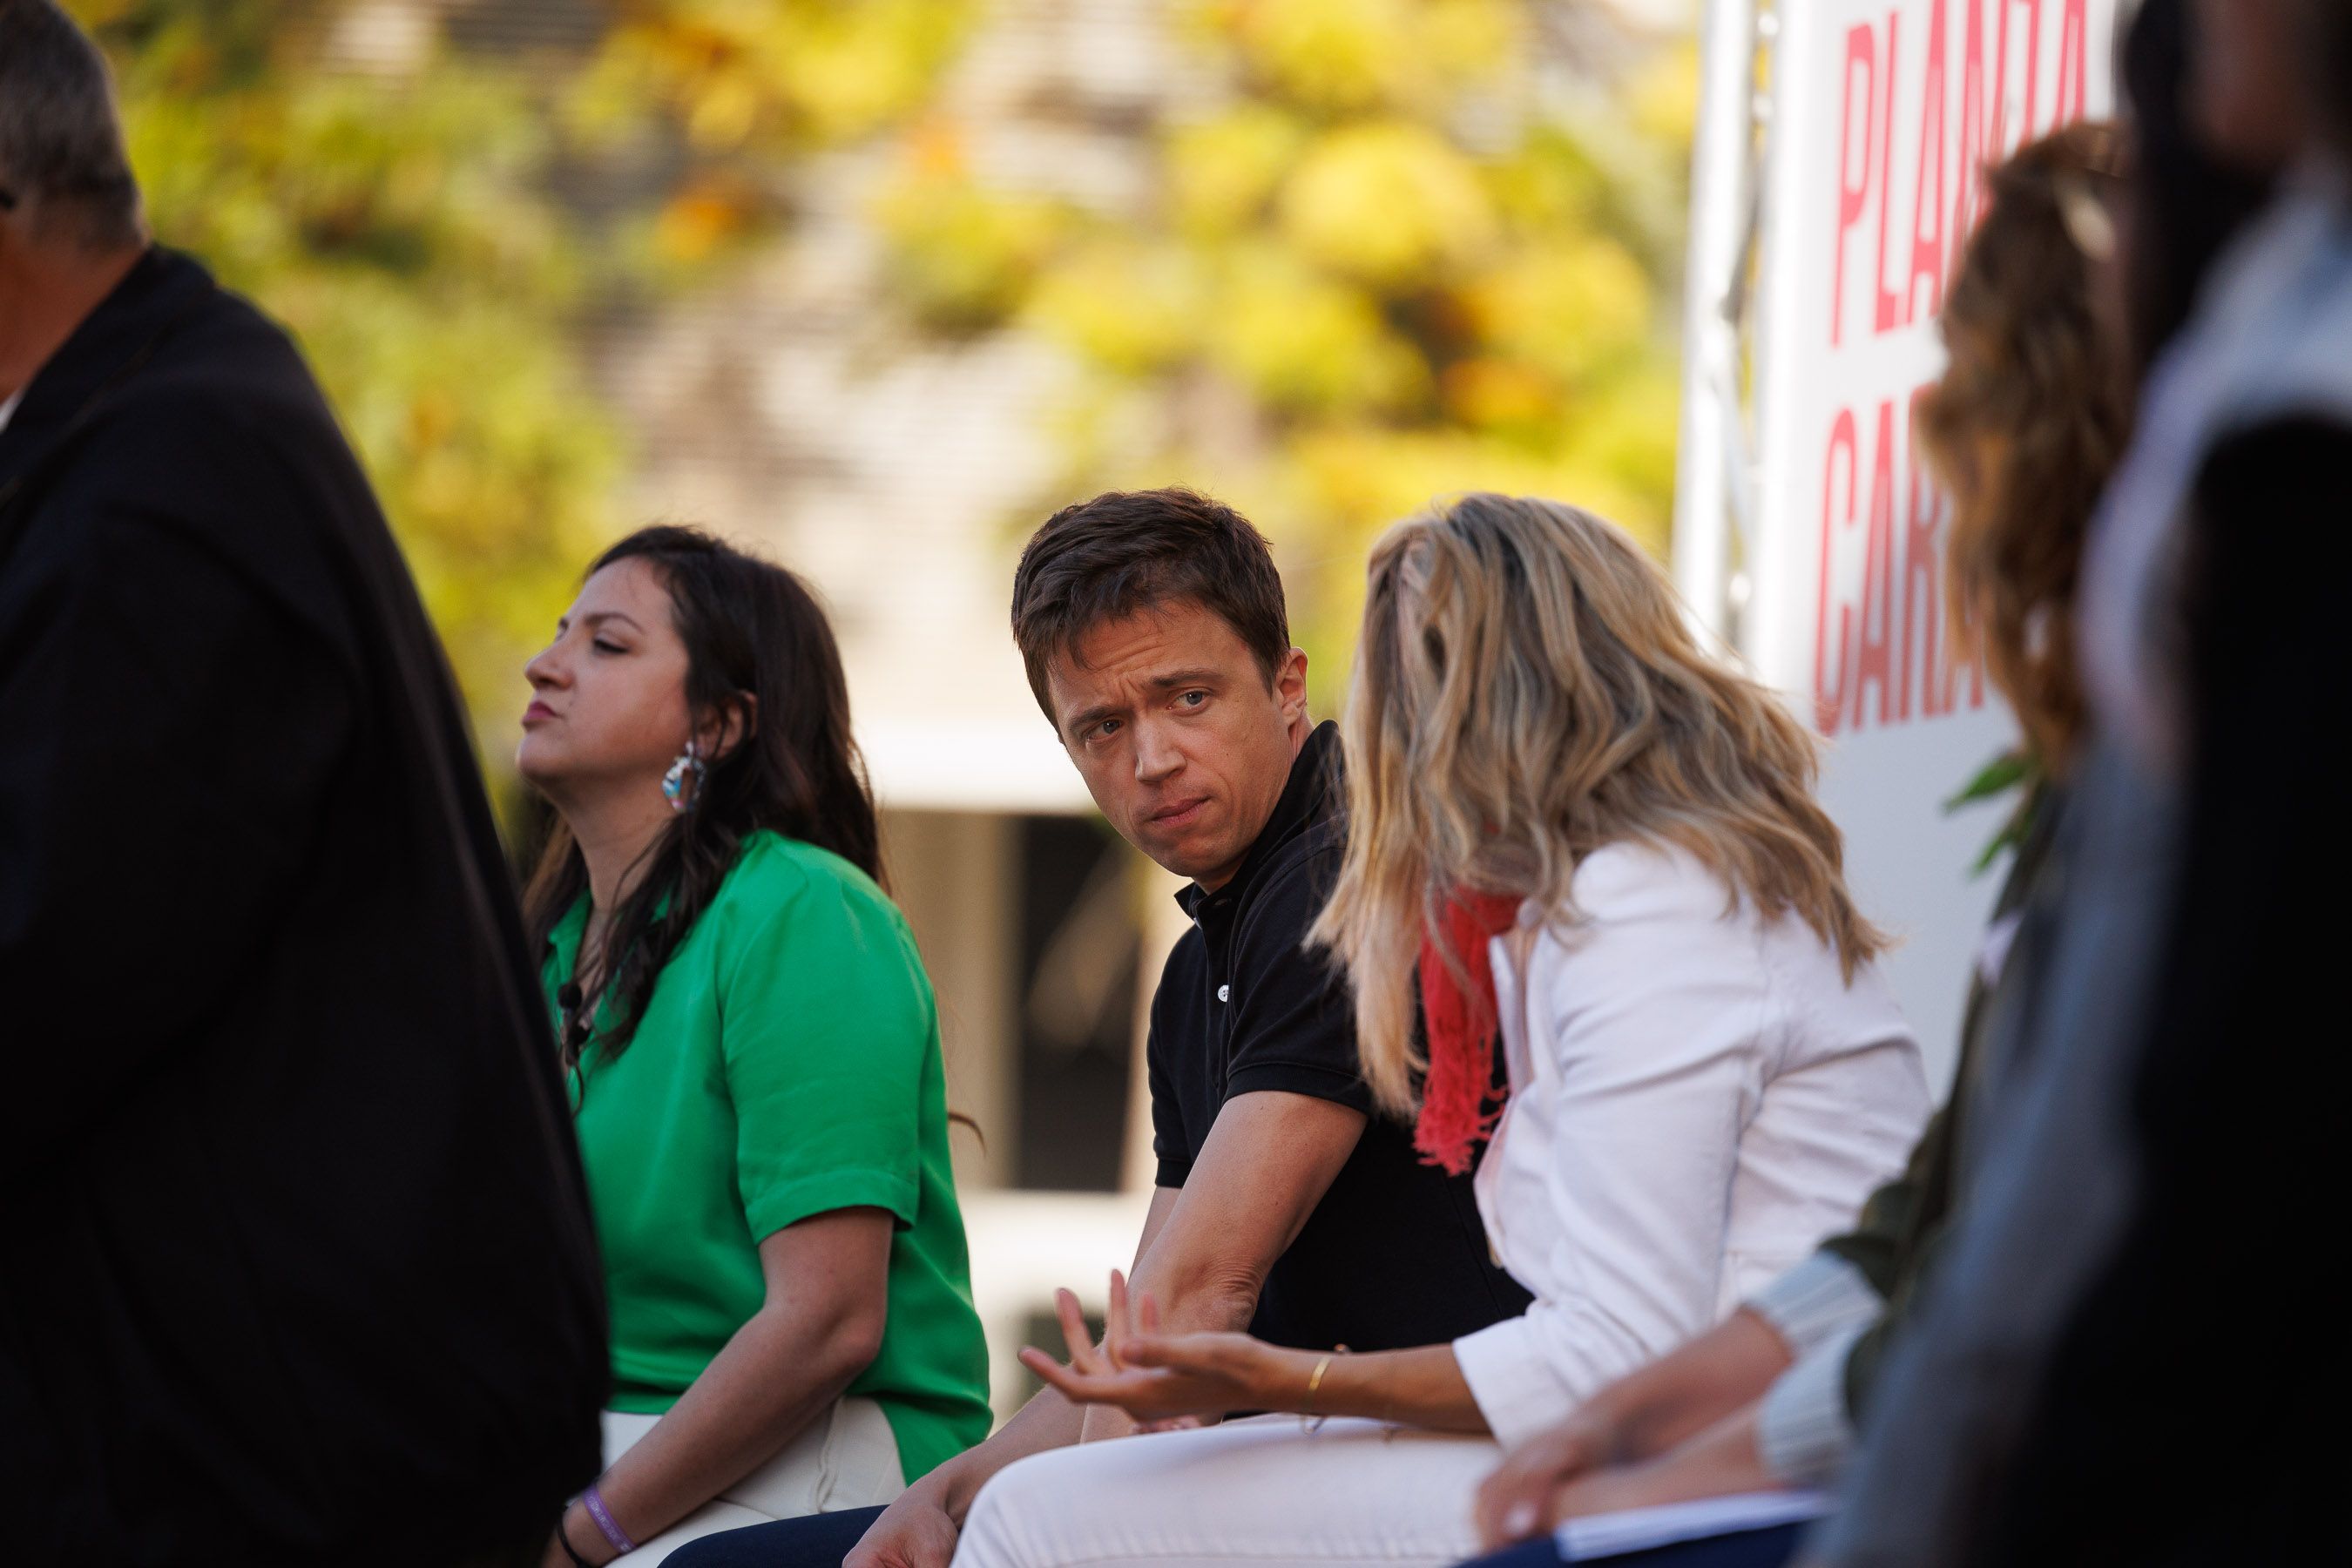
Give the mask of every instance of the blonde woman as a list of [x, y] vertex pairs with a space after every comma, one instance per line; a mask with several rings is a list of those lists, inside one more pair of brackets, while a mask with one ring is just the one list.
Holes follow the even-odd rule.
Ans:
[[[1989, 1163], [1978, 1152], [2000, 1120], [1997, 1092], [2016, 1079], [1985, 1064], [2020, 1058], [1991, 1037], [2026, 1016], [2056, 939], [2055, 898], [2064, 882], [2061, 831], [2089, 730], [2073, 632], [2085, 536], [2130, 425], [2129, 389], [2099, 303], [2107, 206], [2123, 190], [2113, 128], [2080, 122], [2023, 148], [1987, 176], [1991, 202], [1948, 289], [1938, 327], [1948, 353], [1944, 375], [1923, 405], [1918, 440], [1952, 501], [1944, 563], [1952, 628], [1974, 641], [2026, 742], [2032, 786], [2018, 816], [2019, 843], [1978, 952], [1958, 1044], [1954, 1093], [1925, 1131], [1902, 1176], [1872, 1194], [1855, 1226], [1748, 1300], [1730, 1321], [1601, 1392], [1563, 1422], [1517, 1449], [1480, 1492], [1477, 1519], [1488, 1545], [1536, 1538], [1479, 1568], [1555, 1568], [1549, 1529], [1559, 1519], [1769, 1487], [1828, 1489], [1843, 1479], [1889, 1370], [1890, 1349], [1924, 1320], [1921, 1304], [1948, 1240], [1962, 1231]], [[2187, 58], [2178, 7], [2140, 11], [2122, 56], [2140, 113], [2171, 100]], [[1736, 1563], [1785, 1561], [1795, 1545], [1789, 1530], [1769, 1529], [1706, 1545]], [[2168, 203], [2200, 176], [2165, 186]]]
[[1466, 1166], [1502, 1100], [1476, 1179], [1479, 1207], [1498, 1258], [1537, 1299], [1527, 1313], [1450, 1343], [1374, 1355], [1316, 1355], [1229, 1334], [1156, 1335], [1150, 1301], [1129, 1304], [1115, 1276], [1109, 1334], [1097, 1350], [1065, 1296], [1068, 1366], [1032, 1350], [1025, 1362], [1074, 1399], [1113, 1405], [1149, 1424], [1256, 1410], [1300, 1414], [1066, 1450], [1011, 1466], [976, 1500], [957, 1558], [961, 1568], [1051, 1568], [1110, 1558], [1181, 1562], [1448, 1563], [1473, 1552], [1472, 1496], [1501, 1449], [1556, 1422], [1603, 1384], [1711, 1326], [1853, 1215], [1863, 1196], [1898, 1169], [1929, 1108], [1917, 1047], [1871, 961], [1882, 943], [1843, 884], [1839, 834], [1811, 795], [1812, 743], [1771, 695], [1700, 652], [1663, 574], [1622, 531], [1574, 508], [1542, 500], [1475, 494], [1394, 530], [1376, 546], [1346, 734], [1352, 837], [1317, 935], [1352, 979], [1364, 1076], [1434, 1163]]

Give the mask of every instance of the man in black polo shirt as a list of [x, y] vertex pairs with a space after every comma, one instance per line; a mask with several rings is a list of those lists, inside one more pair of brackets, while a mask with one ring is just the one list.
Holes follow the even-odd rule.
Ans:
[[[1276, 1345], [1375, 1351], [1443, 1343], [1525, 1309], [1528, 1295], [1492, 1262], [1468, 1178], [1451, 1179], [1419, 1160], [1404, 1125], [1375, 1114], [1357, 1065], [1352, 1009], [1342, 981], [1321, 955], [1305, 951], [1305, 938], [1338, 871], [1344, 847], [1338, 726], [1302, 727], [1298, 749], [1277, 802], [1229, 881], [1195, 881], [1177, 896], [1195, 924], [1172, 951], [1153, 1001], [1149, 1056], [1159, 1199], [1171, 1208], [1229, 1110], [1280, 1138], [1294, 1125], [1316, 1143], [1279, 1201], [1304, 1213], [1288, 1246], [1264, 1266], [1253, 1313], [1232, 1312], [1230, 1323]], [[1244, 1096], [1270, 1096], [1264, 1105], [1240, 1105]]]
[[[1241, 1329], [1291, 1347], [1375, 1350], [1442, 1342], [1523, 1310], [1528, 1299], [1491, 1260], [1469, 1185], [1420, 1163], [1402, 1126], [1376, 1116], [1358, 1067], [1351, 1001], [1333, 963], [1304, 944], [1344, 854], [1336, 727], [1308, 719], [1305, 655], [1290, 646], [1282, 586], [1263, 538], [1231, 509], [1185, 490], [1108, 494], [1055, 514], [1030, 542], [1016, 574], [1013, 621], [1034, 690], [1106, 818], [1156, 863], [1192, 880], [1178, 897], [1194, 924], [1171, 952], [1152, 1005], [1149, 1061], [1159, 1180], [1137, 1258], [1137, 1284], [1167, 1303], [1171, 1325]], [[1089, 1437], [1124, 1424], [1114, 1411], [1087, 1414]], [[985, 1449], [965, 1457], [971, 1469], [1000, 1468]]]
[[[1304, 944], [1344, 850], [1336, 727], [1308, 719], [1304, 654], [1290, 646], [1282, 586], [1265, 540], [1232, 509], [1183, 489], [1108, 494], [1055, 514], [1026, 546], [1015, 579], [1012, 622], [1039, 701], [1108, 822], [1158, 864], [1192, 880], [1179, 898], [1195, 923], [1171, 952], [1153, 1003], [1148, 1055], [1159, 1178], [1134, 1262], [1134, 1287], [1157, 1298], [1168, 1330], [1243, 1330], [1294, 1348], [1381, 1350], [1445, 1342], [1524, 1310], [1528, 1296], [1492, 1262], [1469, 1184], [1419, 1163], [1406, 1130], [1376, 1115], [1359, 1073], [1350, 1000], [1332, 964]], [[1049, 1388], [982, 1445], [916, 1481], [848, 1552], [845, 1568], [948, 1568], [967, 1509], [989, 1478], [1024, 1456], [1131, 1429], [1116, 1410], [1076, 1407]], [[872, 1512], [782, 1522], [691, 1543], [671, 1561], [679, 1568], [836, 1562]]]

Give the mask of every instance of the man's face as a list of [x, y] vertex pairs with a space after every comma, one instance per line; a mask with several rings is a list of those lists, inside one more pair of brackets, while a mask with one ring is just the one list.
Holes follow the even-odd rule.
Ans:
[[1059, 735], [1101, 812], [1122, 836], [1161, 867], [1213, 890], [1232, 878], [1274, 811], [1307, 730], [1305, 654], [1293, 648], [1271, 685], [1238, 634], [1217, 614], [1188, 599], [1100, 624], [1080, 639], [1075, 656], [1055, 657], [1047, 665], [1048, 695]]

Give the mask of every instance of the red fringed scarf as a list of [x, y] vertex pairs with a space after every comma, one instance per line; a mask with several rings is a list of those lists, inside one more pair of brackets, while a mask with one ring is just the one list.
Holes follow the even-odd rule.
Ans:
[[[1520, 900], [1512, 896], [1474, 893], [1451, 897], [1444, 909], [1442, 931], [1424, 932], [1418, 966], [1427, 1044], [1428, 1066], [1413, 1143], [1425, 1161], [1456, 1176], [1469, 1170], [1475, 1149], [1490, 1132], [1500, 1111], [1487, 1107], [1507, 1094], [1507, 1085], [1496, 1082], [1493, 1048], [1499, 1017], [1487, 946], [1490, 940], [1515, 926]], [[1467, 982], [1459, 981], [1444, 956], [1448, 949], [1459, 958]]]

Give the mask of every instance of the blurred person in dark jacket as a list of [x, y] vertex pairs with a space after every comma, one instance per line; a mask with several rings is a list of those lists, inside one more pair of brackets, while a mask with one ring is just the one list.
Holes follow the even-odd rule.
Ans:
[[[2213, 151], [2255, 167], [2289, 160], [2284, 191], [2207, 310], [2212, 387], [2184, 485], [2168, 498], [2179, 533], [2176, 732], [2185, 800], [2179, 891], [2123, 1112], [2138, 1169], [2137, 1199], [2108, 1263], [2069, 1320], [1978, 1561], [2065, 1563], [2120, 1553], [2145, 1564], [2352, 1557], [2352, 1526], [2332, 1504], [2347, 1446], [2333, 1431], [2348, 1393], [2332, 1310], [2292, 1260], [2307, 1240], [2308, 1214], [2286, 1194], [2327, 1190], [2347, 1078], [2326, 1036], [2344, 921], [2315, 914], [2337, 900], [2347, 873], [2328, 735], [2344, 713], [2335, 600], [2347, 574], [2346, 528], [2352, 507], [2352, 6], [2341, 0], [2206, 5], [2218, 44], [2200, 82], [2200, 118]], [[2147, 1507], [2145, 1479], [2192, 1454], [2199, 1488], [2164, 1509]]]
[[2352, 470], [2352, 12], [2344, 0], [2199, 0], [2192, 106], [2207, 155], [2257, 174], [2285, 170], [2279, 195], [2216, 263], [2188, 326], [2152, 365], [2134, 440], [2095, 525], [2078, 626], [2098, 754], [2075, 815], [2094, 828], [2071, 858], [2059, 952], [2028, 1028], [2046, 1071], [1986, 1154], [2003, 1184], [1952, 1246], [1920, 1334], [1889, 1373], [1886, 1417], [1868, 1433], [1864, 1471], [1824, 1555], [1837, 1564], [2339, 1562], [2352, 1542], [2339, 1509], [2344, 1364], [2329, 1302], [2315, 1289], [2314, 1205], [2332, 1190], [2344, 1076], [2329, 1034], [2342, 921], [2327, 918], [2346, 879], [2331, 734], [2343, 707], [2334, 656]]
[[432, 630], [359, 465], [288, 337], [187, 258], [147, 243], [100, 58], [49, 0], [0, 0], [0, 1512], [15, 1557], [49, 1563], [531, 1563], [565, 1497], [595, 1474], [605, 1367], [598, 1266], [547, 1022], [455, 693]]

